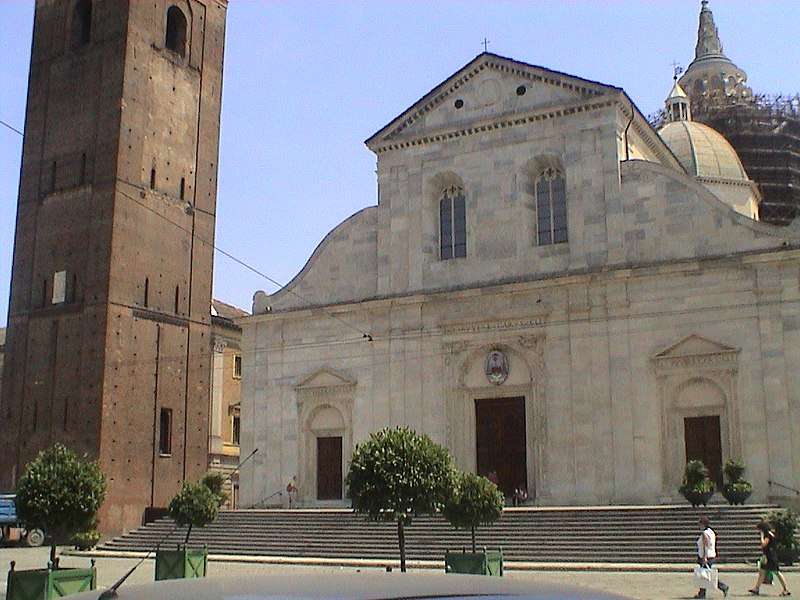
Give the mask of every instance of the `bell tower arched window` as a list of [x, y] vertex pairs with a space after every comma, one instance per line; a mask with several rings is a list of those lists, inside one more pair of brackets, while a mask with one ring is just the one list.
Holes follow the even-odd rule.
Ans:
[[75, 48], [88, 44], [91, 40], [92, 0], [78, 0], [75, 5], [72, 14], [70, 36], [70, 47]]
[[461, 187], [451, 186], [444, 190], [439, 201], [440, 231], [440, 256], [442, 260], [461, 257], [466, 257], [466, 215], [465, 196]]
[[564, 174], [559, 170], [552, 167], [548, 167], [539, 173], [535, 181], [535, 191], [537, 218], [537, 245], [546, 245], [568, 242], [567, 225], [567, 211]]
[[165, 46], [178, 54], [182, 57], [186, 55], [187, 27], [187, 20], [182, 10], [175, 5], [168, 7], [167, 16]]

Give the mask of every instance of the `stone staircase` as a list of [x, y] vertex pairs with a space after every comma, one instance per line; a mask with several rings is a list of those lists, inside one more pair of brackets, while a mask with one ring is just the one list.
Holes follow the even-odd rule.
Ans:
[[[607, 507], [536, 507], [508, 508], [497, 523], [480, 527], [475, 534], [478, 547], [502, 548], [506, 562], [685, 563], [692, 560], [699, 531], [697, 521], [701, 514], [708, 514], [717, 533], [721, 562], [735, 563], [756, 558], [760, 552], [755, 522], [773, 506], [755, 505], [736, 507], [713, 505], [703, 509], [684, 505], [665, 506]], [[194, 528], [191, 534], [192, 545], [206, 544], [212, 554], [249, 555], [301, 560], [310, 558], [327, 559], [333, 562], [357, 559], [397, 560], [398, 552], [396, 523], [372, 523], [348, 510], [303, 509], [223, 510], [215, 522], [203, 528]], [[445, 550], [459, 550], [470, 545], [470, 532], [455, 529], [440, 516], [417, 517], [406, 529], [406, 548], [408, 561], [443, 561]], [[186, 528], [176, 528], [171, 520], [163, 519], [146, 525], [101, 545], [98, 549], [108, 551], [145, 551], [153, 549], [161, 540], [166, 547], [183, 543]]]

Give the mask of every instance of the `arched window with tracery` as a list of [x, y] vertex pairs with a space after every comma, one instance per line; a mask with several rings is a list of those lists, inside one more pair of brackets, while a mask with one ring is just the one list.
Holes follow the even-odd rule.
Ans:
[[442, 192], [439, 201], [440, 233], [440, 256], [442, 260], [461, 257], [466, 257], [466, 213], [465, 196], [461, 187], [455, 186], [450, 186]]
[[71, 22], [70, 41], [70, 47], [75, 48], [91, 43], [91, 36], [92, 4], [91, 0], [78, 0], [73, 9]]
[[187, 21], [186, 17], [181, 9], [173, 5], [168, 8], [167, 15], [165, 46], [178, 54], [182, 57], [186, 55], [187, 28]]
[[535, 190], [537, 221], [537, 245], [546, 245], [568, 242], [567, 223], [567, 211], [564, 174], [558, 169], [551, 166], [541, 171], [535, 180]]

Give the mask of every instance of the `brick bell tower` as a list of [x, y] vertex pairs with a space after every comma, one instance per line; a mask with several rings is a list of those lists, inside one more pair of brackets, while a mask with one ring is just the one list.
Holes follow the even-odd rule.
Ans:
[[35, 18], [16, 229], [0, 420], [0, 491], [8, 491], [39, 450], [59, 442], [99, 459], [109, 487], [98, 525], [104, 532], [118, 532], [140, 525], [146, 507], [165, 507], [184, 480], [196, 480], [206, 471], [211, 329], [210, 316], [222, 74], [227, 0], [36, 0]]

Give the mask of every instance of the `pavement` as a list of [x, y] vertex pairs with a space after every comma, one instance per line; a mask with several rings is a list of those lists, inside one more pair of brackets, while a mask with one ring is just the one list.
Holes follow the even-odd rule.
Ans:
[[[625, 564], [591, 563], [550, 564], [546, 563], [505, 563], [505, 577], [522, 580], [569, 583], [576, 586], [606, 591], [642, 600], [690, 599], [697, 592], [691, 585], [693, 564], [688, 559], [686, 564]], [[208, 577], [237, 576], [247, 574], [269, 575], [280, 572], [290, 572], [299, 575], [324, 571], [362, 571], [385, 568], [392, 563], [397, 570], [398, 565], [389, 561], [349, 561], [345, 564], [321, 560], [306, 559], [303, 564], [276, 557], [210, 555], [208, 567]], [[98, 573], [98, 590], [110, 587], [136, 564], [142, 562], [124, 584], [152, 582], [154, 578], [154, 560], [138, 553], [77, 552], [65, 547], [59, 549], [61, 567], [88, 567], [94, 559]], [[719, 566], [720, 576], [730, 587], [729, 598], [749, 598], [747, 591], [757, 581], [754, 565], [733, 564]], [[44, 568], [49, 558], [49, 548], [0, 547], [0, 565], [10, 566], [11, 560], [16, 561], [16, 569]], [[784, 569], [790, 589], [794, 589], [800, 599], [800, 576], [795, 566]], [[442, 568], [442, 563], [409, 562], [407, 570]], [[762, 586], [762, 596], [778, 596], [782, 588], [777, 582], [772, 586]], [[5, 600], [6, 577], [0, 583], [0, 599]], [[722, 592], [710, 591], [707, 598], [722, 598]]]

